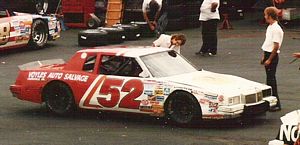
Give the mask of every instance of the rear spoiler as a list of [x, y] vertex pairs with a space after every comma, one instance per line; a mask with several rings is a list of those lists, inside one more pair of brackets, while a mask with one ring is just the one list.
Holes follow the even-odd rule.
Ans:
[[27, 70], [40, 68], [40, 67], [49, 65], [58, 64], [63, 64], [66, 62], [62, 59], [49, 59], [51, 60], [47, 60], [37, 61], [31, 62], [24, 64], [18, 66], [19, 69], [22, 70]]

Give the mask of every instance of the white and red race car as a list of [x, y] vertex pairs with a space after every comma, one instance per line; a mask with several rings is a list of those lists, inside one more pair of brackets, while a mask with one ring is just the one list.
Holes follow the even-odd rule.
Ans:
[[177, 123], [182, 124], [190, 123], [198, 119], [217, 119], [234, 118], [243, 115], [257, 115], [261, 113], [265, 113], [271, 107], [276, 105], [277, 101], [276, 97], [271, 96], [271, 87], [235, 76], [219, 74], [203, 70], [198, 70], [182, 56], [171, 50], [166, 48], [143, 47], [133, 46], [111, 46], [80, 50], [66, 63], [60, 59], [33, 62], [18, 66], [21, 69], [14, 85], [9, 86], [13, 95], [19, 99], [39, 103], [45, 102], [48, 109], [53, 112], [60, 114], [70, 113], [77, 107], [87, 109], [119, 111], [123, 112], [142, 113], [157, 116], [162, 116], [167, 117]]
[[13, 12], [7, 9], [0, 8], [0, 51], [7, 49], [23, 47], [27, 45], [34, 49], [38, 49], [44, 47], [48, 40], [54, 40], [60, 37], [60, 32], [61, 30], [59, 22], [55, 17], [51, 16], [32, 15], [30, 14]]

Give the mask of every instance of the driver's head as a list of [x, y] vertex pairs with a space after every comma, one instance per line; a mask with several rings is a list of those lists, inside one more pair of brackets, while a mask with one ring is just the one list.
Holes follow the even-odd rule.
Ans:
[[149, 7], [150, 11], [154, 12], [158, 11], [160, 6], [159, 5], [156, 0], [151, 0], [150, 4], [149, 2]]

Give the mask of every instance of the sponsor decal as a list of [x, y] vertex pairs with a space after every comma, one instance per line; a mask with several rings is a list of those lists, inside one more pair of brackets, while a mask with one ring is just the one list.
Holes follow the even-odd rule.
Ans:
[[59, 79], [75, 81], [83, 82], [87, 82], [87, 81], [89, 77], [90, 76], [85, 75], [75, 74], [68, 74], [67, 72], [67, 74], [51, 72], [52, 73], [44, 72], [29, 72], [28, 75], [27, 80], [30, 80], [43, 81], [47, 79]]
[[139, 109], [141, 111], [148, 112], [152, 112], [152, 106], [140, 106]]
[[208, 104], [210, 101], [207, 99], [200, 99], [199, 102], [201, 104]]
[[285, 144], [288, 144], [296, 142], [300, 135], [300, 132], [297, 125], [289, 125], [283, 124], [280, 126], [280, 130], [279, 133], [277, 137], [277, 139], [284, 141]]
[[171, 89], [169, 88], [164, 88], [164, 95], [169, 95], [171, 91]]
[[149, 96], [153, 96], [154, 93], [153, 90], [146, 90], [145, 89], [144, 94]]
[[40, 81], [41, 80], [45, 80], [46, 76], [47, 76], [47, 72], [29, 72], [27, 79], [28, 80], [36, 80]]
[[61, 79], [63, 77], [63, 73], [49, 73], [49, 76], [48, 74], [47, 78], [52, 79]]
[[205, 94], [205, 96], [203, 96], [211, 100], [217, 100], [218, 98], [218, 96], [216, 96]]
[[150, 101], [148, 100], [142, 100], [140, 105], [142, 106], [146, 106], [150, 105]]
[[218, 97], [219, 102], [223, 102], [224, 100], [224, 96], [221, 95], [219, 96]]
[[86, 59], [87, 55], [87, 53], [82, 53], [81, 55], [81, 59]]
[[215, 112], [216, 114], [218, 107], [218, 103], [209, 102], [209, 112]]
[[154, 95], [157, 96], [163, 96], [164, 94], [164, 93], [163, 89], [158, 89], [154, 90]]
[[161, 102], [165, 101], [164, 100], [164, 96], [156, 96], [156, 101]]
[[89, 77], [90, 76], [85, 75], [73, 74], [65, 74], [64, 78], [62, 79], [66, 80], [77, 81], [83, 82], [87, 82], [87, 81]]

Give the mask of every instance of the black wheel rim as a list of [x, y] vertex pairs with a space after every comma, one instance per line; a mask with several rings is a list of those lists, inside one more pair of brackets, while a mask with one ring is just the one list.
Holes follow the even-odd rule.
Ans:
[[49, 93], [48, 98], [48, 105], [50, 109], [57, 113], [62, 113], [67, 110], [67, 109], [69, 105], [70, 99], [70, 95], [66, 92], [67, 91], [63, 89], [56, 87], [58, 88], [54, 88], [50, 91], [52, 92], [47, 92]]
[[192, 119], [194, 115], [194, 111], [193, 102], [188, 99], [186, 99], [186, 97], [178, 97], [175, 99], [170, 100], [168, 107], [168, 111], [171, 118], [173, 120], [178, 123], [189, 123]]
[[35, 25], [37, 26], [33, 28], [32, 37], [33, 42], [40, 46], [41, 45], [43, 44], [46, 38], [46, 36], [45, 27], [42, 25]]

